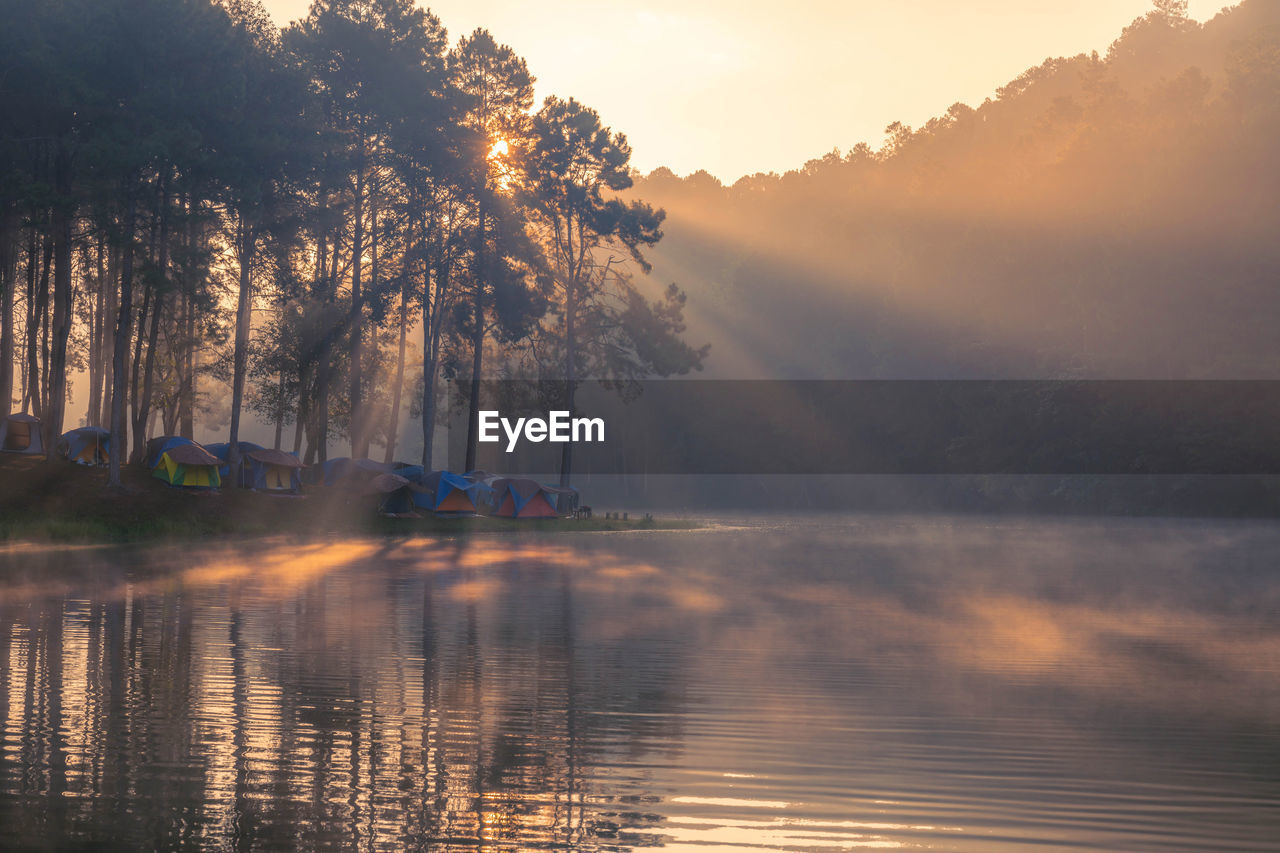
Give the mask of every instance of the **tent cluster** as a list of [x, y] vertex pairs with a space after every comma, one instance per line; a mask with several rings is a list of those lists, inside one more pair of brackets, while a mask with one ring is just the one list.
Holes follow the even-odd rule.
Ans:
[[274, 493], [297, 493], [301, 488], [303, 463], [292, 454], [247, 442], [238, 442], [239, 458], [233, 471], [230, 444], [225, 442], [203, 446], [189, 439], [175, 436], [153, 438], [147, 445], [146, 465], [153, 475], [172, 485], [202, 488], [217, 488], [225, 484]]
[[[293, 454], [247, 442], [238, 442], [238, 461], [233, 472], [231, 445], [224, 442], [203, 446], [188, 438], [164, 435], [147, 442], [145, 465], [154, 477], [174, 486], [216, 490], [225, 483], [273, 493], [299, 493], [306, 475], [306, 481], [362, 499], [371, 499], [379, 512], [390, 515], [410, 515], [421, 509], [444, 517], [467, 517], [485, 513], [501, 517], [525, 519], [556, 518], [559, 498], [567, 494], [576, 503], [576, 490], [547, 486], [528, 478], [511, 478], [475, 470], [462, 475], [442, 470], [428, 471], [417, 465], [379, 463], [368, 459], [333, 458], [303, 474], [307, 467]], [[87, 466], [109, 465], [111, 452], [109, 431], [94, 426], [70, 430], [59, 438], [54, 452], [70, 461]], [[44, 455], [39, 418], [17, 412], [0, 418], [0, 451]]]
[[555, 518], [558, 514], [555, 509], [555, 502], [559, 495], [571, 491], [544, 486], [531, 479], [523, 478], [502, 478], [493, 483], [497, 495], [495, 515], [500, 517], [523, 518]]
[[325, 461], [314, 476], [317, 483], [331, 489], [342, 490], [353, 497], [374, 499], [380, 512], [389, 515], [407, 515], [422, 510], [443, 517], [468, 517], [485, 513], [502, 517], [529, 519], [559, 517], [555, 507], [560, 495], [576, 496], [576, 490], [545, 486], [531, 479], [506, 478], [475, 470], [464, 475], [442, 470], [428, 471], [419, 465], [393, 465], [370, 460], [341, 457]]
[[420, 466], [404, 466], [395, 472], [417, 486], [414, 497], [416, 507], [428, 510], [440, 516], [464, 517], [478, 514], [485, 506], [486, 499], [492, 490], [485, 484], [473, 482], [460, 475], [446, 471], [426, 471]]
[[[54, 446], [54, 453], [75, 463], [90, 466], [108, 465], [110, 458], [110, 440], [108, 431], [98, 427], [83, 427], [68, 431], [57, 439]], [[38, 417], [24, 413], [12, 413], [0, 417], [0, 451], [28, 455], [45, 455], [41, 421]]]
[[513, 478], [489, 474], [482, 471], [472, 471], [464, 476], [468, 481], [484, 485], [488, 488], [489, 506], [493, 515], [503, 517], [529, 519], [558, 517], [556, 506], [561, 496], [569, 496], [572, 502], [576, 503], [577, 493], [576, 489], [547, 486], [529, 478]]

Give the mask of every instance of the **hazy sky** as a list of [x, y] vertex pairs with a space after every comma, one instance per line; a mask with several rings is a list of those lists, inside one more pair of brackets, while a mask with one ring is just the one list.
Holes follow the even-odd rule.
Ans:
[[[606, 123], [628, 135], [634, 150], [633, 164], [644, 172], [663, 164], [682, 174], [704, 169], [728, 182], [757, 171], [784, 171], [838, 147], [844, 151], [863, 140], [879, 148], [885, 126], [898, 119], [916, 127], [959, 101], [976, 106], [999, 86], [1048, 57], [1105, 49], [1126, 24], [1152, 7], [1150, 0], [971, 0], [961, 3], [950, 0], [647, 0], [643, 3], [600, 0], [439, 0], [429, 5], [449, 30], [452, 41], [482, 25], [526, 58], [538, 82], [538, 95], [572, 96], [598, 110]], [[310, 0], [263, 0], [280, 25], [305, 14]], [[1225, 0], [1190, 0], [1190, 14], [1202, 21], [1215, 14]]]

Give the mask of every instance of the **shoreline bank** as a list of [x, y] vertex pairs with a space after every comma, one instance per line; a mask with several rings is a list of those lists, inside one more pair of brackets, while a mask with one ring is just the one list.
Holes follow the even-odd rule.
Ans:
[[540, 532], [550, 534], [609, 531], [689, 529], [697, 525], [686, 521], [648, 518], [606, 519], [601, 513], [590, 519], [516, 519], [488, 516], [466, 517], [437, 517], [424, 510], [416, 517], [388, 517], [377, 514], [372, 501], [312, 486], [298, 496], [283, 496], [238, 489], [203, 491], [170, 486], [131, 465], [122, 472], [124, 490], [108, 489], [105, 470], [27, 458], [0, 460], [0, 543], [27, 542], [120, 543], [274, 535], [325, 537], [333, 535], [417, 536], [422, 535], [459, 536], [477, 533]]

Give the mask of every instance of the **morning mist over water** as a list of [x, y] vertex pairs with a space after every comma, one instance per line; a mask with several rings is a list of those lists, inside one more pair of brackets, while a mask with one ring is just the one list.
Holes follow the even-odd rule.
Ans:
[[1278, 677], [1275, 611], [1280, 593], [1269, 564], [1278, 536], [1269, 523], [756, 516], [699, 530], [579, 538], [489, 537], [454, 543], [421, 540], [223, 545], [177, 558], [168, 548], [6, 552], [1, 614], [4, 760], [0, 760], [0, 811], [9, 849], [210, 849], [535, 849], [630, 850], [644, 847], [802, 850], [869, 846], [961, 850], [1265, 850], [1275, 835]]

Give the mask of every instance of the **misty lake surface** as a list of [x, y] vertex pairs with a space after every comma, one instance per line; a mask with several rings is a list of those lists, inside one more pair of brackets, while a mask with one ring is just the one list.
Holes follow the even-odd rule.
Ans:
[[214, 543], [134, 549], [13, 547], [0, 551], [0, 848], [8, 850], [627, 850], [656, 847], [672, 850], [1275, 850], [1280, 842], [1280, 524], [1253, 522], [893, 516], [755, 517], [717, 519], [700, 531], [479, 536], [458, 540]]

